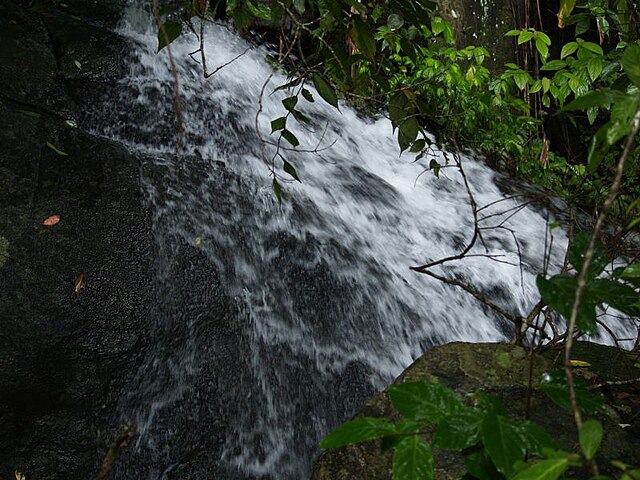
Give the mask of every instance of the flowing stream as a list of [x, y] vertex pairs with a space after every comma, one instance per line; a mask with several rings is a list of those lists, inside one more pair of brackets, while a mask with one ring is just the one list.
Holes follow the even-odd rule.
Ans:
[[[111, 100], [104, 114], [115, 120], [95, 131], [123, 143], [141, 155], [141, 177], [152, 215], [157, 248], [158, 303], [149, 307], [157, 319], [152, 350], [122, 396], [118, 418], [138, 422], [140, 435], [130, 454], [132, 459], [117, 472], [119, 478], [257, 478], [296, 479], [308, 477], [319, 440], [333, 427], [350, 416], [366, 397], [382, 388], [430, 346], [451, 341], [498, 341], [510, 338], [510, 325], [466, 293], [408, 269], [460, 251], [472, 237], [473, 222], [467, 194], [457, 168], [443, 168], [439, 178], [425, 170], [429, 160], [414, 162], [412, 155], [400, 155], [389, 121], [365, 118], [343, 104], [339, 111], [324, 103], [311, 87], [316, 103], [300, 99], [298, 107], [313, 121], [307, 127], [288, 120], [303, 149], [317, 152], [284, 152], [303, 182], [282, 180], [284, 195], [280, 206], [272, 192], [269, 166], [275, 148], [260, 139], [277, 140], [270, 132], [270, 121], [285, 114], [281, 100], [292, 93], [273, 89], [287, 81], [266, 62], [267, 48], [250, 45], [223, 26], [209, 26], [204, 44], [209, 71], [231, 62], [206, 80], [201, 67], [189, 54], [200, 47], [194, 35], [186, 35], [171, 45], [180, 83], [186, 140], [182, 154], [176, 154], [176, 120], [173, 103], [173, 79], [165, 51], [156, 55], [157, 37], [148, 13], [131, 7], [119, 31], [133, 42], [130, 75], [121, 81], [122, 98]], [[434, 269], [441, 274], [466, 280], [513, 313], [525, 314], [538, 300], [534, 276], [543, 269], [548, 215], [531, 207], [517, 208], [523, 199], [511, 199], [497, 186], [504, 179], [475, 159], [464, 155], [462, 162], [479, 206], [502, 200], [482, 210], [484, 231], [483, 240], [493, 260], [480, 255]], [[567, 236], [556, 228], [551, 264], [560, 265]], [[444, 152], [434, 151], [435, 158], [444, 163]], [[486, 254], [480, 242], [472, 253]]]

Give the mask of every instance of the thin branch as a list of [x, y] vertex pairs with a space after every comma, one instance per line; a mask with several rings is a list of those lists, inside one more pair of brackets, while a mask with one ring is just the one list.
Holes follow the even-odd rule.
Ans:
[[[640, 127], [640, 109], [638, 109], [633, 118], [631, 130], [626, 140], [624, 148], [616, 167], [615, 177], [602, 209], [598, 217], [585, 254], [583, 263], [577, 278], [577, 286], [573, 305], [567, 329], [567, 340], [565, 344], [565, 354], [564, 359], [565, 369], [574, 418], [578, 432], [582, 427], [582, 417], [577, 402], [571, 359], [571, 354], [573, 342], [573, 334], [575, 330], [579, 309], [586, 286], [588, 272], [593, 260], [596, 241], [609, 211], [619, 191], [626, 161], [632, 149], [634, 141]], [[597, 465], [591, 461], [592, 473], [597, 476]]]

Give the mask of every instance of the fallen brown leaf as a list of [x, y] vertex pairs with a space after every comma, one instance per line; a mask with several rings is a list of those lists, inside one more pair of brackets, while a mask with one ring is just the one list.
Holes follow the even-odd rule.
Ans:
[[85, 277], [84, 273], [80, 273], [76, 279], [75, 280], [74, 284], [75, 294], [79, 294], [82, 289], [86, 287]]
[[53, 226], [60, 222], [60, 216], [58, 215], [54, 215], [47, 217], [41, 224], [48, 227]]

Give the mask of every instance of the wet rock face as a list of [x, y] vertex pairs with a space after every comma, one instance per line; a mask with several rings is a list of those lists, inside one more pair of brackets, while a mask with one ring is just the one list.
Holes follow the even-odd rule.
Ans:
[[[140, 192], [136, 160], [120, 147], [64, 123], [66, 119], [81, 120], [84, 111], [95, 102], [96, 94], [75, 96], [81, 83], [97, 93], [102, 85], [114, 81], [118, 72], [114, 68], [126, 44], [106, 29], [118, 21], [119, 2], [111, 1], [36, 2], [1, 2], [0, 7], [0, 438], [0, 478], [10, 478], [17, 469], [30, 478], [85, 478], [94, 476], [104, 451], [97, 443], [97, 431], [112, 439], [118, 427], [106, 412], [113, 408], [127, 372], [144, 350], [149, 319], [147, 308], [151, 298], [152, 239], [146, 212]], [[40, 223], [54, 213], [61, 216], [60, 224], [47, 228]], [[82, 273], [86, 286], [76, 294], [73, 281]]]
[[[507, 344], [486, 344], [450, 343], [433, 349], [418, 359], [399, 376], [394, 383], [418, 381], [436, 381], [453, 389], [462, 397], [467, 393], [483, 391], [497, 395], [503, 402], [509, 414], [516, 418], [525, 418], [529, 367], [528, 351], [520, 347]], [[392, 453], [380, 454], [380, 441], [372, 441], [362, 444], [324, 451], [314, 465], [312, 480], [339, 480], [392, 479]], [[530, 419], [545, 428], [557, 442], [570, 450], [574, 449], [577, 437], [572, 415], [554, 404], [537, 386], [542, 373], [553, 368], [559, 352], [549, 351], [542, 356], [534, 356], [533, 369], [534, 388], [531, 398]], [[622, 353], [614, 348], [580, 341], [574, 348], [574, 356], [590, 363], [591, 374], [609, 380], [637, 379], [637, 367], [634, 367], [635, 355]], [[614, 409], [609, 408], [607, 415], [599, 418], [604, 424], [604, 440], [599, 454], [601, 459], [619, 459], [633, 466], [640, 463], [640, 436], [634, 428], [621, 429], [618, 424], [623, 422]], [[436, 480], [459, 480], [465, 475], [463, 459], [459, 452], [435, 450]], [[385, 417], [397, 422], [401, 417], [391, 404], [388, 394], [384, 390], [366, 402], [355, 416]], [[605, 470], [610, 468], [607, 461], [602, 460], [598, 463]]]

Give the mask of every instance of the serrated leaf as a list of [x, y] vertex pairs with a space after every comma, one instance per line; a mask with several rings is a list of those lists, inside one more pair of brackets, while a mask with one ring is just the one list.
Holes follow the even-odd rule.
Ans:
[[569, 466], [569, 462], [567, 458], [561, 458], [557, 459], [550, 459], [537, 462], [529, 466], [526, 469], [519, 472], [513, 478], [513, 480], [557, 480]]
[[281, 134], [283, 138], [284, 138], [294, 147], [300, 146], [299, 145], [299, 141], [295, 135], [290, 131], [286, 129], [283, 129]]
[[362, 417], [346, 422], [339, 426], [325, 437], [320, 444], [320, 448], [335, 448], [351, 444], [358, 443], [396, 433], [394, 425], [382, 418]]
[[394, 480], [432, 480], [434, 477], [434, 467], [433, 454], [430, 445], [424, 442], [417, 434], [403, 439], [394, 447], [393, 468], [393, 476]]
[[523, 444], [517, 428], [512, 420], [506, 417], [492, 414], [488, 414], [484, 419], [482, 423], [481, 430], [482, 439], [486, 450], [497, 469], [506, 476], [510, 476], [513, 472], [515, 462], [523, 459], [526, 452], [526, 448]]
[[602, 425], [598, 420], [590, 419], [583, 423], [579, 433], [579, 441], [581, 449], [586, 459], [591, 460], [594, 456], [600, 446], [603, 435], [603, 429]]
[[167, 21], [159, 28], [158, 35], [158, 42], [157, 53], [181, 35], [182, 31], [182, 23], [173, 21]]
[[464, 407], [453, 391], [442, 385], [434, 383], [423, 382], [411, 382], [393, 386], [389, 390], [389, 395], [394, 406], [405, 418], [415, 420], [427, 420], [432, 422], [436, 422], [447, 415], [458, 413], [464, 410]]
[[291, 163], [285, 160], [284, 159], [284, 164], [283, 168], [286, 173], [287, 173], [296, 180], [300, 182], [301, 182], [295, 169]]
[[316, 89], [321, 97], [328, 103], [338, 109], [338, 100], [335, 89], [319, 74], [315, 74], [313, 77], [313, 82]]
[[433, 442], [435, 447], [440, 448], [458, 450], [468, 448], [480, 442], [480, 428], [483, 417], [481, 413], [471, 410], [466, 412], [445, 416], [438, 423]]
[[284, 129], [286, 125], [286, 117], [283, 116], [271, 121], [271, 131], [272, 133]]

